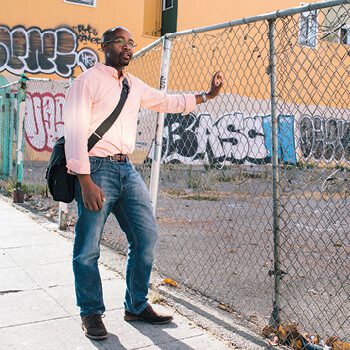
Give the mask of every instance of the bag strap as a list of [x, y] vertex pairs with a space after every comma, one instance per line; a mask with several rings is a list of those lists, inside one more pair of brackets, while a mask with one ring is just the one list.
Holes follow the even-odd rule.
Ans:
[[128, 96], [129, 90], [129, 85], [126, 77], [125, 77], [122, 84], [123, 84], [122, 90], [119, 102], [111, 114], [106, 118], [89, 138], [88, 141], [88, 151], [90, 151], [98, 141], [102, 139], [103, 135], [107, 132], [117, 119], [124, 106], [125, 103]]

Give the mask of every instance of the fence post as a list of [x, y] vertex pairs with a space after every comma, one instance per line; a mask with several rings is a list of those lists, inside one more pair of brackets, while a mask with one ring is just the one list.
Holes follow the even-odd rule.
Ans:
[[9, 104], [7, 88], [4, 92], [3, 97], [2, 109], [3, 115], [3, 120], [2, 124], [3, 130], [3, 142], [2, 146], [3, 152], [3, 173], [4, 177], [7, 177], [11, 175], [9, 171], [10, 166], [9, 165], [10, 158], [9, 151], [10, 148], [9, 145], [11, 141], [9, 130], [10, 121], [9, 108]]
[[17, 137], [16, 160], [16, 188], [13, 194], [13, 203], [24, 203], [24, 193], [22, 188], [23, 172], [23, 164], [24, 142], [25, 137], [24, 124], [25, 105], [27, 84], [26, 85], [27, 78], [23, 73], [19, 81], [19, 85], [17, 99], [17, 106], [16, 131]]
[[[150, 185], [150, 194], [153, 210], [154, 216], [156, 212], [157, 197], [159, 184], [160, 167], [162, 152], [162, 145], [163, 133], [164, 125], [165, 113], [157, 113], [157, 121], [155, 137], [154, 152], [152, 162], [151, 174]], [[162, 62], [160, 80], [160, 91], [167, 91], [168, 76], [170, 64], [171, 46], [171, 40], [164, 36], [163, 39], [163, 43]]]
[[12, 93], [10, 95], [10, 118], [9, 133], [10, 137], [9, 150], [9, 174], [12, 178], [13, 174], [13, 153], [14, 135], [14, 131], [15, 111], [15, 102], [16, 94]]
[[67, 230], [68, 212], [68, 204], [63, 202], [59, 202], [58, 215], [59, 213], [59, 229], [65, 231]]
[[280, 258], [280, 238], [279, 215], [279, 199], [278, 186], [279, 182], [278, 165], [278, 119], [276, 105], [276, 65], [275, 42], [275, 20], [269, 20], [269, 68], [268, 72], [270, 77], [271, 101], [271, 112], [272, 134], [272, 176], [273, 198], [273, 227], [274, 249], [274, 268], [271, 272], [274, 276], [274, 290], [273, 311], [270, 320], [270, 324], [275, 327], [280, 324], [280, 283], [281, 279]]
[[0, 171], [1, 177], [7, 178], [6, 177], [6, 154], [5, 133], [5, 112], [4, 95], [0, 93], [0, 152], [1, 150], [0, 159], [1, 168]]

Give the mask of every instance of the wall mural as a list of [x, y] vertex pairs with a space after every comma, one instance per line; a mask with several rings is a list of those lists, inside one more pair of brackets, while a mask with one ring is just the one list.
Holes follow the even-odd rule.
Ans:
[[[93, 66], [98, 60], [98, 56], [94, 50], [90, 48], [84, 48], [78, 51], [78, 42], [98, 43], [100, 39], [96, 37], [97, 33], [92, 27], [79, 24], [74, 28], [64, 27], [59, 27], [55, 29], [42, 29], [38, 27], [34, 27], [26, 28], [20, 25], [10, 28], [4, 25], [0, 25], [0, 72], [6, 70], [12, 74], [19, 75], [25, 72], [32, 73], [55, 74], [65, 78], [72, 76], [73, 69], [78, 65], [83, 71]], [[77, 32], [72, 29], [77, 28]]]
[[[245, 116], [241, 113], [226, 114], [214, 122], [209, 114], [201, 114], [197, 116], [192, 113], [184, 118], [179, 114], [166, 114], [163, 136], [162, 163], [169, 163], [200, 164], [206, 163], [213, 164], [231, 163], [242, 164], [247, 162], [258, 164], [270, 163], [272, 151], [270, 116]], [[297, 164], [294, 137], [294, 116], [285, 116], [279, 115], [279, 143], [278, 147], [280, 159], [287, 164]], [[152, 149], [149, 156], [151, 159]]]
[[[246, 162], [260, 164], [270, 163], [272, 151], [270, 116], [244, 116], [240, 113], [226, 114], [214, 122], [209, 113], [197, 115], [192, 113], [185, 117], [180, 114], [166, 114], [163, 137], [162, 163], [168, 163], [201, 164], [205, 163], [218, 164], [225, 162], [242, 164]], [[42, 87], [39, 91], [27, 92], [25, 125], [26, 139], [31, 148], [38, 152], [51, 151], [56, 140], [63, 135], [63, 109], [65, 98], [65, 91], [43, 91]], [[294, 116], [285, 116], [279, 115], [279, 157], [285, 164], [296, 164], [297, 160], [294, 141]], [[151, 148], [149, 158], [153, 152]]]
[[[272, 145], [271, 117], [268, 115], [246, 116], [239, 112], [232, 112], [214, 120], [210, 114], [197, 114], [191, 113], [185, 117], [180, 114], [166, 114], [164, 123], [162, 157], [162, 163], [207, 164], [241, 164], [245, 163], [262, 164], [271, 163]], [[306, 161], [310, 160], [315, 161], [338, 162], [342, 161], [350, 162], [350, 121], [346, 120], [305, 115], [301, 116], [296, 123], [294, 115], [278, 115], [278, 158], [285, 164], [297, 164], [297, 147], [299, 151], [299, 159]], [[27, 91], [26, 104], [25, 130], [27, 143], [35, 152], [51, 151], [56, 140], [63, 135], [63, 112], [67, 83], [53, 84], [46, 82], [38, 82]], [[151, 160], [153, 153], [153, 145], [149, 152], [147, 161]], [[140, 118], [144, 117], [140, 111]], [[294, 140], [298, 140], [297, 146]]]
[[[162, 163], [204, 164], [241, 164], [245, 163], [262, 164], [271, 163], [272, 145], [271, 116], [245, 116], [237, 111], [223, 116], [214, 121], [210, 114], [202, 114], [196, 115], [192, 113], [185, 117], [180, 114], [167, 114], [165, 118], [163, 137]], [[295, 115], [278, 115], [278, 157], [285, 164], [297, 164], [297, 145], [300, 150], [300, 159], [319, 161], [350, 161], [350, 121], [332, 119], [306, 115], [302, 116], [296, 124], [298, 129], [295, 131]], [[26, 139], [31, 148], [38, 152], [51, 151], [56, 140], [63, 135], [63, 109], [66, 91], [61, 86], [59, 91], [46, 91], [42, 88], [38, 91], [27, 91], [25, 126]], [[152, 159], [153, 147], [151, 147], [148, 157], [148, 162]], [[295, 144], [295, 136], [298, 140], [298, 145]]]

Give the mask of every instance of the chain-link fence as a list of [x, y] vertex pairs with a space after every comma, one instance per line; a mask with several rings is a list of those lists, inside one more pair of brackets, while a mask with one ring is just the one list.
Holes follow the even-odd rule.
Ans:
[[[350, 341], [350, 277], [349, 206], [350, 117], [349, 103], [350, 29], [350, 3], [344, 0], [320, 3], [186, 32], [171, 34], [136, 55], [127, 70], [153, 87], [166, 89], [171, 93], [197, 93], [208, 89], [213, 72], [220, 70], [225, 74], [224, 90], [219, 97], [199, 106], [191, 115], [169, 114], [164, 116], [145, 110], [140, 111], [136, 149], [132, 160], [151, 188], [157, 162], [161, 163], [157, 209], [156, 213], [159, 231], [156, 265], [161, 273], [221, 303], [227, 310], [232, 309], [262, 327], [272, 319], [276, 323], [298, 323], [300, 330], [326, 338], [334, 335], [345, 341]], [[68, 82], [33, 82], [28, 83], [26, 118], [25, 181], [43, 184], [45, 166], [54, 140], [62, 134], [62, 107]], [[105, 231], [104, 242], [117, 250], [126, 251], [125, 237], [116, 230], [115, 220], [109, 218]], [[161, 144], [161, 159], [155, 152]]]
[[287, 272], [281, 282], [281, 319], [298, 320], [307, 330], [316, 331], [324, 335], [338, 335], [350, 341], [350, 258], [350, 243], [349, 226], [350, 222], [349, 193], [350, 111], [349, 107], [350, 95], [350, 34], [348, 25], [350, 21], [350, 5], [343, 5], [280, 18], [276, 22], [275, 48], [276, 52], [276, 102], [278, 112], [284, 115], [295, 115], [294, 135], [282, 133], [281, 137], [288, 140], [289, 145], [295, 143], [299, 162], [297, 167], [279, 167], [278, 195], [280, 235], [280, 258], [281, 268]]
[[[161, 174], [157, 211], [160, 239], [158, 248], [157, 267], [165, 275], [227, 305], [259, 324], [267, 324], [271, 314], [278, 321], [298, 323], [301, 330], [324, 337], [335, 335], [349, 341], [350, 330], [349, 239], [349, 163], [350, 121], [349, 104], [350, 24], [350, 5], [323, 4], [296, 10], [284, 11], [265, 18], [232, 22], [224, 28], [211, 31], [195, 31], [168, 35], [171, 42], [171, 61], [167, 83], [169, 92], [199, 92], [207, 89], [213, 72], [220, 69], [225, 73], [225, 92], [187, 116], [167, 114], [164, 121]], [[136, 61], [147, 73], [150, 50], [139, 56]]]

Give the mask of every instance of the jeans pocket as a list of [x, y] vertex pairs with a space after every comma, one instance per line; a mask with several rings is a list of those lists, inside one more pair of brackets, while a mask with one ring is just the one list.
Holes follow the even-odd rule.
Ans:
[[91, 157], [89, 158], [90, 164], [90, 174], [92, 174], [94, 173], [101, 167], [103, 159], [99, 159], [95, 157]]

